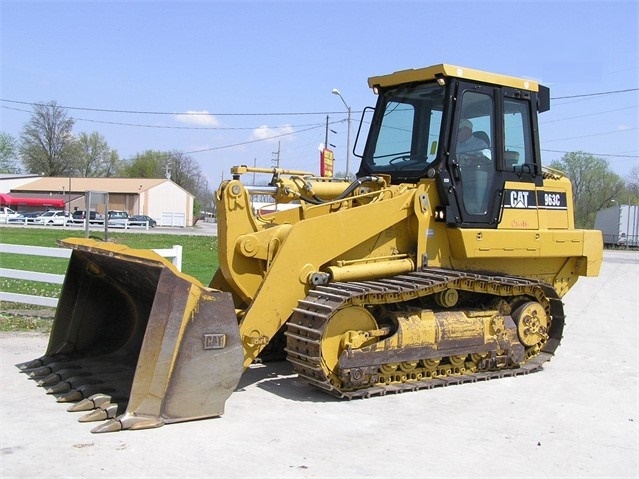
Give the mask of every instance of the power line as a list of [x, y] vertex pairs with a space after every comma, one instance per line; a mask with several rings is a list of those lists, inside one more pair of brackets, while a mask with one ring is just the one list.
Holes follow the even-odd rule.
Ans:
[[[332, 115], [345, 113], [336, 111], [324, 112], [291, 112], [249, 113], [213, 113], [202, 111], [176, 112], [146, 111], [111, 109], [84, 107], [72, 107], [56, 105], [60, 108], [71, 110], [88, 111], [110, 113], [182, 116], [273, 116]], [[74, 117], [74, 120], [113, 125], [149, 128], [184, 130], [254, 130], [263, 127], [199, 127], [155, 125], [106, 121]], [[312, 130], [323, 127], [325, 123], [320, 124], [290, 126], [294, 128], [304, 127], [304, 129], [272, 136], [267, 138], [251, 140], [233, 144], [188, 152], [185, 154], [206, 152], [250, 144]], [[551, 97], [552, 100], [583, 98], [639, 91], [639, 88], [626, 89], [558, 97]], [[546, 143], [604, 135], [626, 131], [632, 131], [638, 128], [613, 131], [575, 137], [550, 140], [545, 141]], [[50, 106], [50, 104], [4, 99], [0, 99], [1, 102], [33, 106]], [[602, 154], [598, 156], [604, 156], [628, 158], [637, 158], [637, 155], [624, 155]], [[0, 105], [0, 108], [28, 113], [32, 113], [31, 111]], [[562, 151], [554, 150], [542, 150], [547, 152], [568, 153]], [[629, 107], [609, 111], [611, 112], [636, 107]], [[340, 120], [331, 122], [331, 124], [344, 122]], [[552, 120], [547, 123], [565, 120]], [[279, 127], [267, 127], [276, 129]]]
[[551, 97], [551, 100], [557, 100], [577, 98], [597, 96], [613, 94], [630, 92], [639, 90], [639, 88], [634, 88], [630, 89], [618, 90], [613, 91], [601, 92], [586, 94], [575, 95], [558, 97]]
[[[160, 125], [156, 125], [133, 123], [117, 122], [102, 120], [98, 120], [76, 117], [72, 117], [73, 120], [102, 124], [106, 124], [120, 126], [124, 126], [148, 128], [185, 130], [253, 130], [264, 127], [264, 125], [249, 127], [200, 127]], [[321, 126], [325, 125], [325, 123], [319, 124], [313, 123], [315, 124], [287, 125], [293, 128], [297, 128]], [[27, 110], [0, 105], [0, 108], [8, 110], [23, 112], [28, 113], [32, 113], [31, 111]], [[278, 128], [278, 126], [271, 126], [268, 128]], [[331, 124], [341, 122], [339, 121], [333, 121]]]
[[[633, 159], [634, 158], [639, 158], [639, 155], [614, 154], [602, 153], [589, 153], [594, 156], [603, 157], [627, 158]], [[542, 148], [541, 151], [556, 153], [564, 153], [562, 154], [572, 153], [573, 151], [554, 150]]]
[[[171, 112], [115, 109], [108, 109], [88, 107], [79, 107], [58, 105], [58, 107], [70, 110], [92, 111], [97, 112], [132, 114], [159, 115], [170, 115], [175, 116], [179, 115], [194, 116], [283, 116], [344, 114], [344, 112], [340, 111], [308, 112], [270, 112], [266, 113], [262, 112], [240, 113], [212, 113], [204, 111]], [[551, 97], [551, 100], [558, 100], [597, 96], [624, 93], [635, 91], [639, 91], [639, 87], [629, 89], [617, 90], [557, 97]], [[19, 101], [0, 98], [0, 101], [10, 103], [33, 106], [51, 106], [45, 103]]]
[[270, 140], [308, 131], [309, 131], [325, 127], [323, 125], [319, 125], [317, 126], [291, 132], [284, 133], [261, 139], [257, 139], [238, 143], [222, 146], [205, 149], [192, 152], [192, 153], [196, 153], [217, 150], [234, 147], [238, 146]]
[[266, 138], [263, 138], [252, 140], [226, 145], [191, 151], [185, 152], [181, 152], [187, 155], [212, 151], [224, 149], [256, 143], [275, 139], [295, 134], [313, 130], [315, 129], [324, 128], [324, 124], [319, 125], [300, 130], [293, 131], [271, 136]]
[[[312, 115], [320, 115], [343, 114], [343, 111], [305, 112], [281, 112], [259, 113], [212, 113], [203, 111], [201, 112], [196, 111], [178, 112], [144, 111], [128, 110], [106, 109], [83, 107], [76, 107], [57, 105], [60, 108], [71, 110], [75, 110], [99, 112], [113, 113], [134, 114], [159, 115], [182, 116], [289, 116]], [[51, 105], [44, 103], [38, 103], [4, 99], [0, 99], [0, 101], [10, 103], [33, 106], [40, 106], [47, 107]]]
[[540, 116], [540, 124], [544, 125], [557, 122], [576, 119], [584, 118], [586, 117], [597, 116], [608, 113], [612, 113], [620, 111], [632, 109], [636, 109], [637, 105], [631, 106], [609, 110], [602, 111], [590, 113], [572, 117], [561, 118], [553, 120], [542, 120]]
[[583, 135], [571, 137], [548, 140], [544, 140], [544, 143], [547, 143], [561, 141], [586, 138], [597, 136], [601, 136], [611, 134], [628, 132], [633, 131], [639, 129], [639, 128], [626, 128], [628, 129], [610, 131]]

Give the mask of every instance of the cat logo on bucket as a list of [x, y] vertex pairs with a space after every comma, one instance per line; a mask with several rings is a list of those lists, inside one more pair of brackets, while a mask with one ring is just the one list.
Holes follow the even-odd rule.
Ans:
[[203, 338], [204, 348], [205, 350], [214, 349], [223, 349], [226, 344], [226, 334], [204, 334]]

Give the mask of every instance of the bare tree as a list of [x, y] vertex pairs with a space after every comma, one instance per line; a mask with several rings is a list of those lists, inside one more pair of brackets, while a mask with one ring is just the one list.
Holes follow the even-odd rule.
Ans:
[[628, 191], [628, 197], [632, 199], [632, 204], [636, 204], [639, 200], [639, 166], [634, 166], [631, 170], [626, 182], [626, 187]]
[[68, 116], [65, 110], [58, 106], [54, 100], [46, 104], [36, 104], [31, 119], [25, 126], [23, 130], [19, 149], [22, 162], [27, 172], [31, 173], [42, 174], [46, 176], [62, 176], [74, 174], [76, 169], [77, 159], [77, 148], [72, 132], [74, 120]]
[[[170, 153], [170, 157], [168, 160], [168, 165], [170, 169], [170, 174], [172, 181], [194, 194], [202, 187], [202, 176], [199, 164], [191, 157], [180, 152], [174, 151]], [[203, 186], [208, 187], [208, 185]]]
[[78, 171], [78, 175], [82, 177], [108, 177], [115, 176], [118, 172], [120, 160], [117, 152], [109, 147], [106, 141], [99, 133], [95, 132], [89, 134], [82, 132], [77, 139], [78, 154], [79, 156], [77, 165]]
[[210, 209], [214, 203], [213, 196], [206, 178], [203, 174], [199, 164], [191, 157], [180, 152], [174, 151], [170, 153], [171, 157], [167, 165], [170, 170], [170, 174], [171, 180], [195, 196], [195, 202], [194, 209], [196, 214], [202, 210]]
[[18, 164], [16, 140], [10, 135], [0, 131], [0, 173], [15, 174], [20, 173], [20, 168]]

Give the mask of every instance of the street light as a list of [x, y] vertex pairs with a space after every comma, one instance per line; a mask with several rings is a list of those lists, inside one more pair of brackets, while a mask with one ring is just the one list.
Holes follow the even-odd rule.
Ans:
[[334, 88], [332, 91], [332, 93], [340, 97], [341, 100], [346, 107], [348, 112], [347, 121], [347, 142], [346, 165], [346, 177], [349, 178], [349, 171], [350, 149], [350, 143], [351, 121], [351, 109], [349, 105], [345, 101], [338, 89]]

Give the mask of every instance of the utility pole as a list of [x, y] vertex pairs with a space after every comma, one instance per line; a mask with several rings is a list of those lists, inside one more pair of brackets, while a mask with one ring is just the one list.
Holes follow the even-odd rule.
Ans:
[[271, 154], [275, 156], [272, 160], [273, 163], [276, 168], [279, 168], [280, 162], [280, 153], [281, 151], [280, 146], [281, 142], [278, 141], [278, 148], [277, 152], [274, 152]]
[[325, 148], [328, 148], [328, 140], [329, 122], [329, 117], [327, 114], [326, 118], [325, 133], [325, 143], [324, 141]]
[[352, 122], [351, 115], [352, 113], [351, 108], [346, 102], [341, 94], [338, 89], [333, 89], [332, 93], [338, 96], [341, 100], [347, 109], [347, 140], [346, 163], [346, 177], [349, 178], [350, 174], [349, 170], [350, 154], [350, 142], [351, 120]]
[[[255, 178], [256, 173], [254, 172], [253, 171], [252, 183], [253, 187], [255, 184], [255, 180], [256, 176]], [[256, 165], [256, 158], [254, 158], [253, 166], [255, 169]]]
[[324, 147], [328, 149], [330, 147], [335, 147], [335, 145], [330, 144], [329, 141], [329, 131], [332, 133], [334, 134], [338, 133], [334, 130], [332, 129], [329, 130], [329, 116], [327, 114], [326, 119], [325, 134], [325, 138]]

